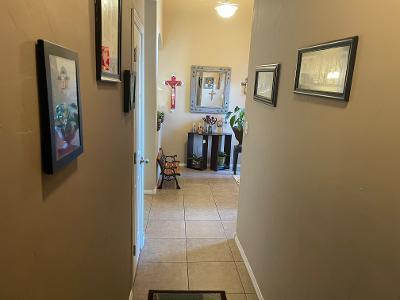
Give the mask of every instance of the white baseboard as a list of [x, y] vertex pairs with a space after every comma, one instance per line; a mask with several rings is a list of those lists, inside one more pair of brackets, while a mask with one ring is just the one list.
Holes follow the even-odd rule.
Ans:
[[235, 237], [235, 241], [245, 265], [250, 277], [259, 300], [264, 300], [261, 291], [259, 287], [255, 276], [253, 272], [249, 262], [246, 256], [243, 248], [236, 234]]
[[157, 188], [155, 188], [151, 190], [144, 190], [144, 194], [147, 195], [155, 195], [157, 191]]
[[180, 163], [179, 166], [182, 167], [186, 167], [188, 165], [185, 163]]

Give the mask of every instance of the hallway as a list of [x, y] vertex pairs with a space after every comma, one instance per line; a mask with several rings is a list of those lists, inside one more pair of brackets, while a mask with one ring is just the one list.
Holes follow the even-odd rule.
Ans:
[[176, 190], [171, 182], [169, 189], [159, 190], [155, 196], [146, 196], [146, 221], [146, 242], [141, 254], [134, 285], [135, 300], [147, 299], [148, 289], [171, 290], [225, 290], [229, 300], [257, 299], [255, 292], [234, 240], [236, 225], [238, 198], [238, 186], [232, 175], [207, 171], [201, 172], [185, 169], [180, 180], [182, 190]]

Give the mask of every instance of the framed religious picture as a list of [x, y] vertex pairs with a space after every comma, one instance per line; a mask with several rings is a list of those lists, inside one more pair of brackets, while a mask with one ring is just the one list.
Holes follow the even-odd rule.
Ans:
[[280, 72], [280, 64], [270, 64], [268, 65], [263, 65], [256, 67], [255, 85], [254, 92], [254, 100], [260, 101], [266, 104], [276, 107]]
[[40, 109], [42, 148], [42, 156], [44, 171], [49, 174], [52, 174], [78, 157], [83, 151], [82, 120], [79, 74], [79, 63], [77, 53], [55, 44], [42, 40], [38, 40], [36, 47], [37, 67]]
[[344, 39], [316, 45], [298, 50], [298, 58], [294, 91], [296, 93], [330, 98], [344, 101], [348, 101], [350, 93], [357, 48], [358, 40], [358, 36]]
[[214, 77], [205, 77], [203, 81], [204, 82], [203, 85], [203, 89], [214, 89], [214, 85], [215, 79]]
[[121, 10], [121, 0], [95, 0], [96, 28], [96, 76], [98, 81], [104, 81], [119, 82], [121, 79], [121, 17], [122, 19]]

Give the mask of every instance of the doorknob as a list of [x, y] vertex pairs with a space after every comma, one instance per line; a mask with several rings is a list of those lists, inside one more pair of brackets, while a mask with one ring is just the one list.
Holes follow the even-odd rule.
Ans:
[[144, 164], [142, 163], [148, 164], [149, 163], [149, 159], [144, 159], [143, 156], [140, 160], [140, 164]]

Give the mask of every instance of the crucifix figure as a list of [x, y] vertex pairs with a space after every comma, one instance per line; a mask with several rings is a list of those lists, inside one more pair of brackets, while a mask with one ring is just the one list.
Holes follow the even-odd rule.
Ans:
[[171, 88], [171, 111], [175, 110], [176, 98], [176, 87], [178, 86], [182, 86], [183, 84], [183, 82], [176, 79], [176, 76], [173, 74], [170, 80], [167, 80], [163, 82], [164, 85], [172, 87]]
[[211, 101], [213, 101], [214, 96], [216, 93], [213, 89], [209, 94], [211, 97]]

